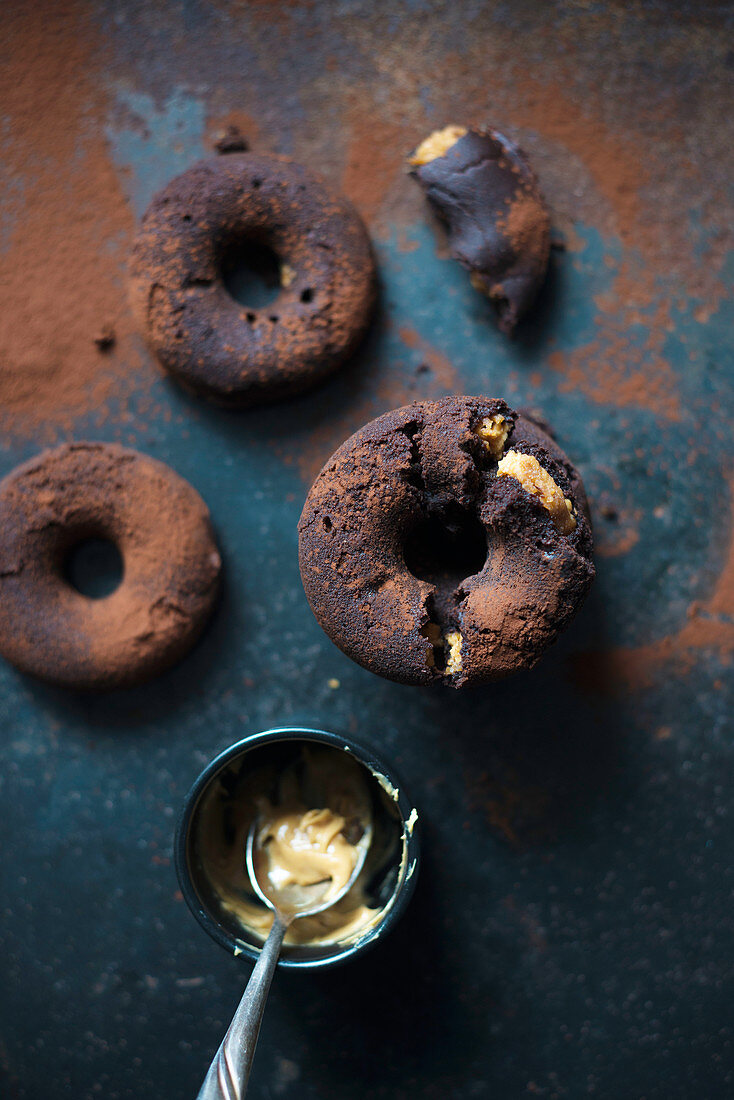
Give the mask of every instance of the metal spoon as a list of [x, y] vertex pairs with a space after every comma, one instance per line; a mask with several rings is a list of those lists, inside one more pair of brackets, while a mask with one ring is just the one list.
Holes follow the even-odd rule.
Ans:
[[286, 932], [294, 920], [325, 911], [346, 895], [362, 870], [372, 838], [372, 823], [366, 824], [364, 833], [355, 846], [358, 850], [357, 861], [349, 879], [338, 893], [324, 900], [324, 895], [328, 890], [331, 880], [304, 887], [302, 904], [293, 899], [287, 908], [279, 907], [264, 891], [258, 878], [254, 858], [259, 821], [256, 817], [249, 831], [246, 846], [246, 866], [253, 889], [266, 906], [274, 912], [273, 923], [229, 1028], [214, 1058], [196, 1100], [242, 1100], [246, 1091], [267, 998]]

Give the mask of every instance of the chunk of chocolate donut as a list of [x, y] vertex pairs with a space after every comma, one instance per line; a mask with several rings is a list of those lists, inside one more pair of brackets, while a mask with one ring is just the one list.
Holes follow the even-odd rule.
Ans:
[[511, 335], [520, 318], [531, 306], [546, 275], [550, 249], [550, 223], [548, 211], [534, 174], [523, 152], [499, 132], [489, 129], [483, 131], [456, 126], [449, 126], [432, 134], [421, 143], [408, 159], [412, 175], [418, 180], [435, 212], [446, 225], [451, 253], [470, 273], [472, 284], [495, 304], [500, 330]]
[[[237, 406], [255, 405], [289, 396], [315, 385], [340, 366], [352, 354], [366, 331], [376, 294], [375, 268], [369, 238], [360, 217], [346, 198], [334, 193], [321, 177], [285, 157], [225, 150], [225, 154], [204, 160], [171, 181], [150, 203], [134, 245], [131, 266], [132, 303], [149, 343], [160, 362], [183, 386], [216, 403]], [[240, 304], [227, 290], [225, 275], [228, 264], [252, 246], [273, 252], [280, 274], [280, 293], [265, 309]]]
[[[22, 671], [62, 686], [80, 689], [104, 689], [131, 685], [148, 679], [172, 665], [193, 645], [211, 614], [218, 592], [221, 561], [211, 528], [207, 507], [193, 487], [162, 462], [115, 444], [74, 443], [48, 451], [15, 469], [0, 484], [0, 654]], [[74, 546], [91, 537], [114, 543], [123, 559], [123, 577], [118, 589], [102, 599], [92, 599], [79, 592], [65, 577], [65, 559]]]
[[407, 684], [447, 683], [455, 687], [495, 680], [533, 665], [578, 611], [594, 575], [591, 525], [582, 481], [570, 461], [546, 432], [498, 399], [450, 396], [437, 402], [419, 402], [379, 416], [346, 441], [325, 465], [308, 494], [299, 524], [300, 569], [305, 591], [317, 620], [335, 644], [359, 664], [383, 677]]

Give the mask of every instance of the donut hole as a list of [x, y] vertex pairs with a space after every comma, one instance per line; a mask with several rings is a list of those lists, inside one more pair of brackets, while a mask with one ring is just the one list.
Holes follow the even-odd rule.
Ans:
[[223, 283], [228, 293], [237, 303], [250, 309], [262, 308], [272, 304], [281, 292], [281, 266], [278, 256], [267, 244], [254, 240], [239, 240], [231, 243], [224, 251], [221, 257], [220, 264]]
[[110, 540], [98, 537], [85, 537], [67, 549], [63, 562], [63, 574], [67, 582], [82, 595], [92, 599], [102, 599], [112, 594], [121, 584], [124, 572], [123, 559], [117, 546]]
[[458, 505], [436, 513], [431, 513], [418, 522], [410, 531], [404, 543], [404, 561], [411, 574], [420, 580], [426, 581], [440, 587], [457, 587], [463, 580], [480, 572], [485, 564], [488, 556], [488, 547], [485, 529], [474, 514]]

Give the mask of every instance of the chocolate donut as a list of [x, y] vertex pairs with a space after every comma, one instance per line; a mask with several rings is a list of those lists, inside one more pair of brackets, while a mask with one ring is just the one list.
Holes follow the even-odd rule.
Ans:
[[[192, 391], [220, 404], [244, 406], [277, 399], [309, 388], [339, 367], [353, 352], [365, 332], [375, 297], [375, 269], [369, 239], [360, 218], [348, 200], [333, 193], [322, 179], [289, 159], [270, 155], [234, 153], [202, 161], [174, 179], [151, 201], [133, 249], [131, 272], [132, 302], [151, 346], [163, 366]], [[240, 305], [227, 291], [223, 275], [228, 258], [250, 245], [269, 247], [279, 260], [281, 290], [267, 309], [257, 310]]]
[[348, 439], [325, 465], [308, 494], [299, 524], [301, 577], [314, 614], [330, 638], [352, 659], [379, 675], [408, 685], [442, 681], [455, 687], [495, 680], [533, 665], [579, 609], [594, 575], [591, 526], [582, 481], [572, 464], [546, 432], [500, 400], [477, 397], [450, 397], [434, 402], [420, 402], [383, 414]]
[[495, 304], [500, 329], [510, 335], [521, 317], [531, 306], [546, 275], [550, 250], [550, 218], [534, 173], [522, 151], [499, 132], [470, 130], [460, 126], [449, 126], [430, 135], [410, 156], [411, 173], [421, 185], [432, 208], [446, 225], [452, 255], [470, 271], [472, 284]]
[[[22, 671], [65, 687], [102, 689], [129, 685], [152, 677], [182, 657], [200, 633], [215, 603], [221, 563], [205, 504], [194, 488], [161, 462], [118, 445], [77, 442], [48, 451], [15, 469], [0, 484], [0, 654]], [[125, 573], [117, 590], [101, 600], [82, 596], [64, 577], [64, 564], [72, 548], [90, 537], [108, 540], [119, 549]]]

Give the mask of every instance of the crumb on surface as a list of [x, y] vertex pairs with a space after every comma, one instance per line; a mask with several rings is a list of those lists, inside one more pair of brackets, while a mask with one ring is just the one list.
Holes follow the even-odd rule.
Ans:
[[106, 324], [101, 327], [99, 332], [94, 338], [94, 343], [100, 351], [108, 351], [116, 344], [116, 334], [114, 329], [111, 324]]
[[234, 125], [228, 125], [224, 131], [219, 131], [218, 140], [214, 143], [214, 147], [217, 153], [222, 154], [241, 152], [246, 152], [250, 148], [247, 140], [238, 127]]
[[488, 275], [478, 270], [470, 271], [469, 279], [471, 286], [495, 305], [498, 310], [509, 301], [503, 284], [492, 280]]
[[462, 643], [462, 634], [458, 631], [449, 631], [445, 637], [445, 644], [448, 650], [445, 671], [445, 675], [452, 675], [462, 671], [462, 657], [461, 653]]
[[280, 269], [280, 283], [283, 288], [288, 288], [293, 282], [296, 276], [295, 270], [287, 263], [282, 263]]
[[454, 144], [467, 133], [467, 127], [452, 124], [440, 130], [433, 132], [419, 145], [408, 159], [408, 163], [414, 167], [419, 167], [445, 155]]
[[548, 511], [557, 529], [563, 534], [570, 534], [576, 527], [576, 519], [573, 512], [573, 505], [550, 475], [541, 465], [535, 457], [518, 451], [509, 450], [498, 464], [497, 476], [510, 476], [519, 482], [525, 491], [538, 498], [543, 507]]
[[482, 441], [492, 456], [499, 459], [502, 454], [509, 432], [509, 426], [502, 414], [496, 414], [489, 417], [485, 417], [475, 429], [475, 433]]
[[336, 678], [330, 678], [327, 682], [328, 687], [332, 690], [337, 690], [340, 686], [340, 681]]
[[496, 296], [492, 289], [486, 276], [481, 273], [476, 271], [472, 271], [469, 276], [470, 282], [473, 288], [481, 293], [486, 297], [491, 298]]

